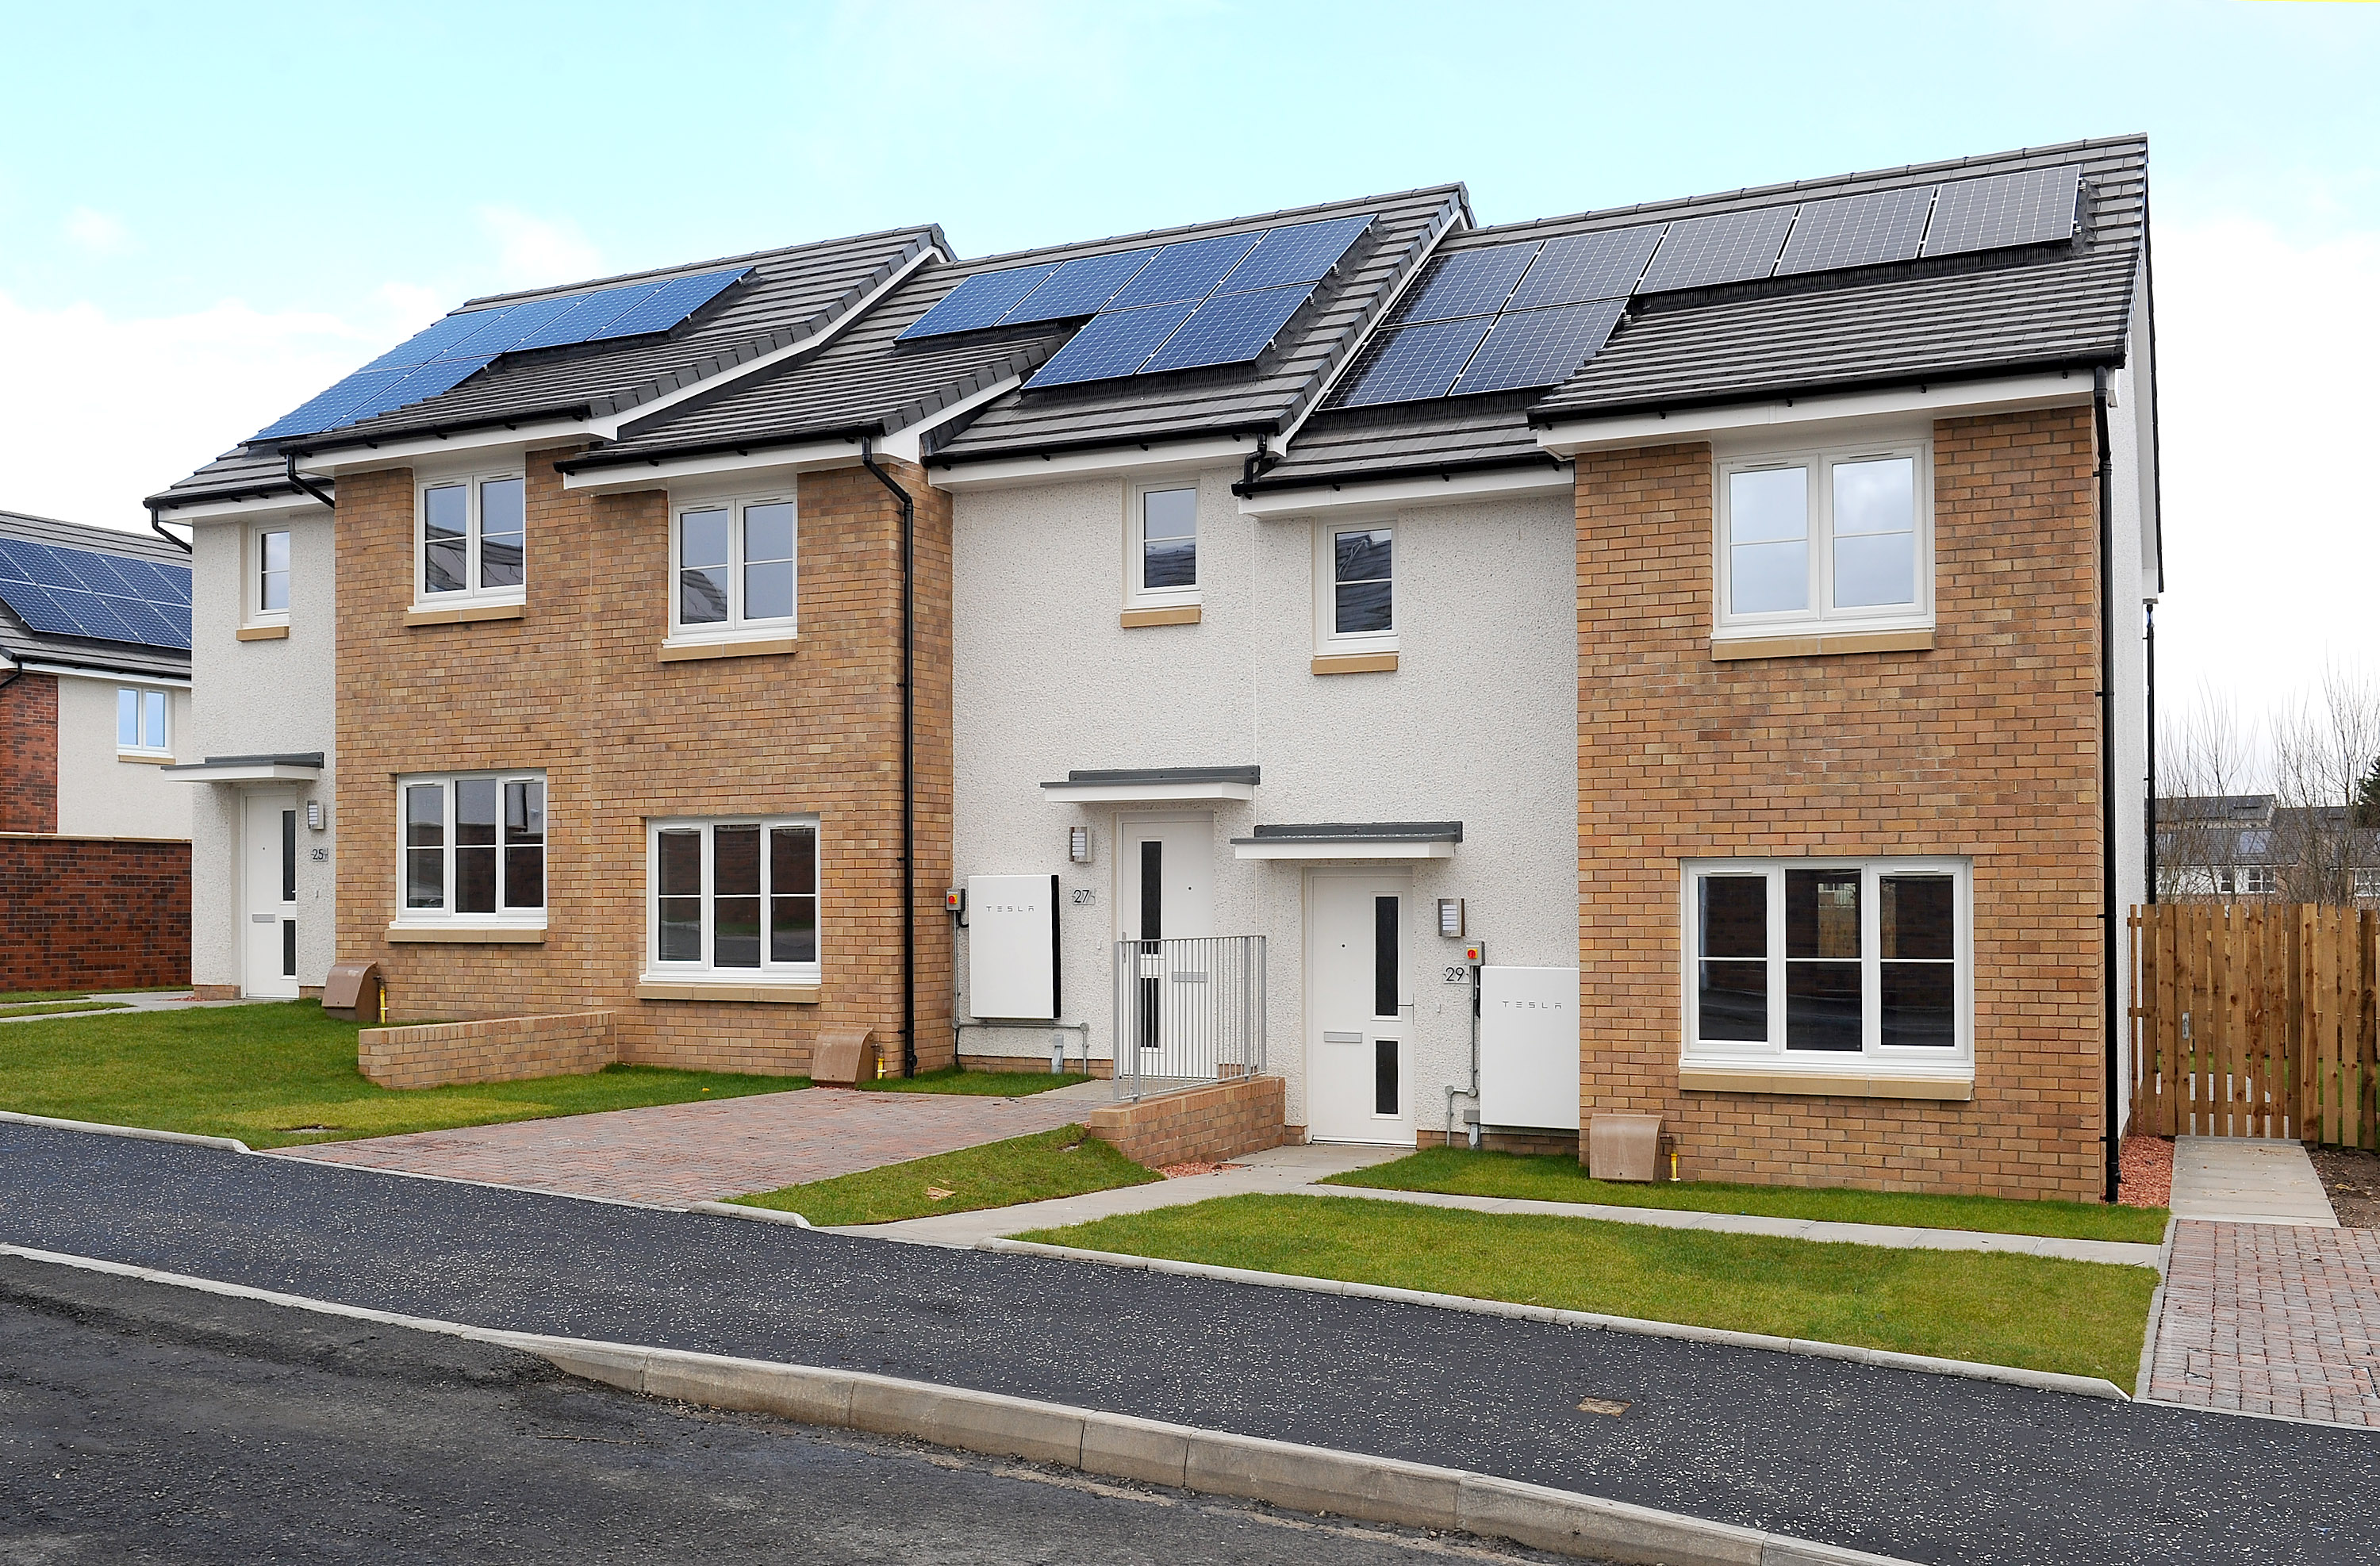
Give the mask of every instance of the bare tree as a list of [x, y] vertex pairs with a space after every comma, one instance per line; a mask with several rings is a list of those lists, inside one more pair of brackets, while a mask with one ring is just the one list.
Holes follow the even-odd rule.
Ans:
[[2281, 893], [2295, 902], [2334, 904], [2354, 902], [2359, 889], [2356, 871], [2380, 869], [2366, 791], [2380, 766], [2380, 686], [2360, 667], [2334, 662], [2325, 668], [2315, 700], [2292, 702], [2273, 722], [2276, 807], [2271, 860], [2277, 870]]
[[2248, 749], [2236, 707], [2211, 686], [2203, 686], [2194, 702], [2165, 718], [2158, 734], [2158, 874], [2161, 896], [2199, 897], [2232, 894], [2241, 831], [2266, 826], [2272, 803], [2269, 796], [2249, 795]]

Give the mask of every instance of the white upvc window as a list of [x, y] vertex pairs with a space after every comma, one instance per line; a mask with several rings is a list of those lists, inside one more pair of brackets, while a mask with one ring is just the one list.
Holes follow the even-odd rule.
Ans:
[[398, 924], [468, 924], [543, 927], [546, 917], [546, 783], [542, 771], [495, 771], [404, 777], [398, 783], [400, 844]]
[[1716, 634], [1723, 636], [1767, 636], [1805, 628], [1831, 633], [1930, 626], [1935, 614], [1930, 453], [1925, 442], [1732, 456], [1718, 464], [1716, 498]]
[[119, 753], [145, 757], [170, 757], [171, 698], [169, 691], [152, 688], [119, 687], [117, 693], [116, 747]]
[[1683, 868], [1685, 1058], [1689, 1063], [1738, 1065], [1759, 1070], [1861, 1073], [1887, 1065], [1896, 1073], [1970, 1077], [1973, 1068], [1973, 950], [1970, 865], [1958, 858], [1690, 860]]
[[649, 825], [648, 976], [657, 979], [759, 983], [817, 984], [821, 973], [818, 819], [814, 817], [754, 817], [653, 820]]
[[671, 542], [671, 640], [710, 641], [793, 635], [796, 625], [796, 504], [791, 492], [678, 502], [674, 508]]
[[2239, 896], [2273, 896], [2278, 892], [2277, 868], [2268, 866], [2246, 866], [2238, 868], [2236, 874], [2236, 892]]
[[251, 625], [285, 625], [289, 619], [290, 602], [292, 531], [285, 526], [263, 526], [249, 530], [246, 559], [245, 623]]
[[417, 485], [416, 601], [422, 605], [445, 605], [467, 601], [518, 602], [525, 598], [526, 481], [518, 471], [509, 471], [422, 480]]
[[1200, 603], [1200, 573], [1197, 506], [1198, 492], [1195, 480], [1175, 480], [1128, 485], [1125, 538], [1125, 598], [1129, 607], [1151, 609]]
[[2380, 868], [2357, 868], [2352, 871], [2352, 896], [2359, 901], [2380, 900]]
[[1395, 649], [1398, 644], [1394, 559], [1395, 545], [1393, 527], [1386, 521], [1355, 525], [1326, 524], [1317, 528], [1315, 569], [1318, 651], [1355, 652]]

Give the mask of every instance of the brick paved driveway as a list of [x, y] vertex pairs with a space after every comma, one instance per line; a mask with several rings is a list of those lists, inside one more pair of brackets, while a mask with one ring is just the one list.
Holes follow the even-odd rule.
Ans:
[[474, 1181], [533, 1190], [674, 1206], [797, 1184], [1050, 1129], [1086, 1119], [1094, 1104], [1049, 1095], [1017, 1099], [812, 1088], [739, 1098], [384, 1137], [279, 1151], [273, 1156]]
[[2151, 1397], [2190, 1404], [2380, 1427], [2380, 1231], [2185, 1220], [2177, 1224], [2151, 1366]]

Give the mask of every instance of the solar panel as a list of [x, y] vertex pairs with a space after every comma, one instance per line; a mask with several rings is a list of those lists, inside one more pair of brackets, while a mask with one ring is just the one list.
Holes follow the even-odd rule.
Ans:
[[1262, 238], [1262, 230], [1179, 242], [1164, 246], [1142, 271], [1109, 302], [1109, 309], [1123, 310], [1140, 306], [1204, 299]]
[[[649, 299], [642, 300], [587, 336], [587, 341], [600, 341], [671, 330], [717, 297], [751, 269], [743, 268], [680, 277], [662, 282]], [[459, 346], [479, 352], [479, 346], [468, 342]]]
[[370, 397], [349, 409], [342, 422], [356, 422], [441, 395], [493, 361], [497, 355], [492, 354], [482, 357], [436, 359], [407, 373], [400, 382], [380, 387]]
[[1041, 387], [1127, 376], [1135, 372], [1197, 308], [1195, 302], [1176, 302], [1136, 310], [1115, 310], [1095, 316], [1034, 374], [1028, 385]]
[[1328, 274], [1376, 219], [1376, 213], [1287, 226], [1268, 231], [1256, 249], [1224, 282], [1224, 292], [1242, 293], [1293, 284], [1316, 282]]
[[1437, 258], [1397, 312], [1398, 325], [1491, 314], [1500, 308], [1537, 253], [1539, 241], [1458, 251]]
[[1701, 287], [1767, 276], [1777, 260], [1793, 219], [1795, 207], [1782, 206], [1719, 213], [1673, 223], [1637, 288], [1642, 293]]
[[1612, 298], [1536, 310], [1509, 311], [1500, 315], [1449, 393], [1458, 395], [1556, 385], [1568, 379], [1602, 348], [1626, 308], [1625, 298]]
[[605, 289], [556, 301], [565, 308], [524, 331], [509, 351], [524, 351], [536, 348], [567, 346], [586, 341], [638, 300], [651, 296], [656, 290], [653, 285], [638, 285]]
[[1140, 373], [1245, 362], [1257, 358], [1313, 292], [1311, 282], [1252, 292], [1215, 296], [1200, 305], [1184, 323], [1140, 370]]
[[1923, 253], [1933, 256], [2069, 239], [2077, 231], [2081, 171], [2078, 165], [2058, 165], [1941, 185]]
[[501, 309], [461, 311], [450, 314], [362, 367], [364, 372], [392, 368], [411, 368], [429, 361], [449, 345], [484, 329], [492, 319], [504, 313]]
[[1003, 326], [1095, 314], [1160, 251], [1158, 246], [1111, 254], [1079, 258], [1067, 261], [1000, 320]]
[[978, 274], [965, 278], [917, 322], [898, 334], [897, 341], [991, 326], [1061, 265], [1050, 262]]
[[289, 434], [308, 433], [334, 429], [355, 420], [355, 411], [412, 374], [417, 367], [398, 367], [382, 370], [357, 371], [258, 431], [250, 440], [265, 440]]
[[101, 552], [0, 538], [0, 598], [35, 632], [186, 649], [190, 646], [188, 571]]
[[1572, 236], [1548, 240], [1512, 296], [1507, 309], [1519, 310], [1626, 297], [1632, 292], [1662, 236], [1663, 225], [1654, 225]]
[[1360, 407], [1434, 398], [1445, 395], [1492, 323], [1488, 318], [1475, 317], [1407, 326], [1382, 333], [1367, 348], [1351, 372], [1345, 388], [1335, 399], [1338, 407]]
[[1934, 197], [1932, 186], [1880, 191], [1803, 204], [1775, 273], [1779, 275], [1907, 261], [1917, 257]]

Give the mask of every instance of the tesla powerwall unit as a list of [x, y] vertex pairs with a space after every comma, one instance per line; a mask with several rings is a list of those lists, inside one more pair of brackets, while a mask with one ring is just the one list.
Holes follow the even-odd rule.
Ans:
[[974, 1017], [990, 1019], [1055, 1020], [1059, 1010], [1057, 948], [1058, 879], [1055, 875], [969, 876], [966, 885], [966, 915], [969, 941], [969, 1005]]
[[1572, 1130], [1580, 1128], [1579, 1094], [1578, 968], [1486, 967], [1480, 969], [1480, 1117], [1484, 1125]]

